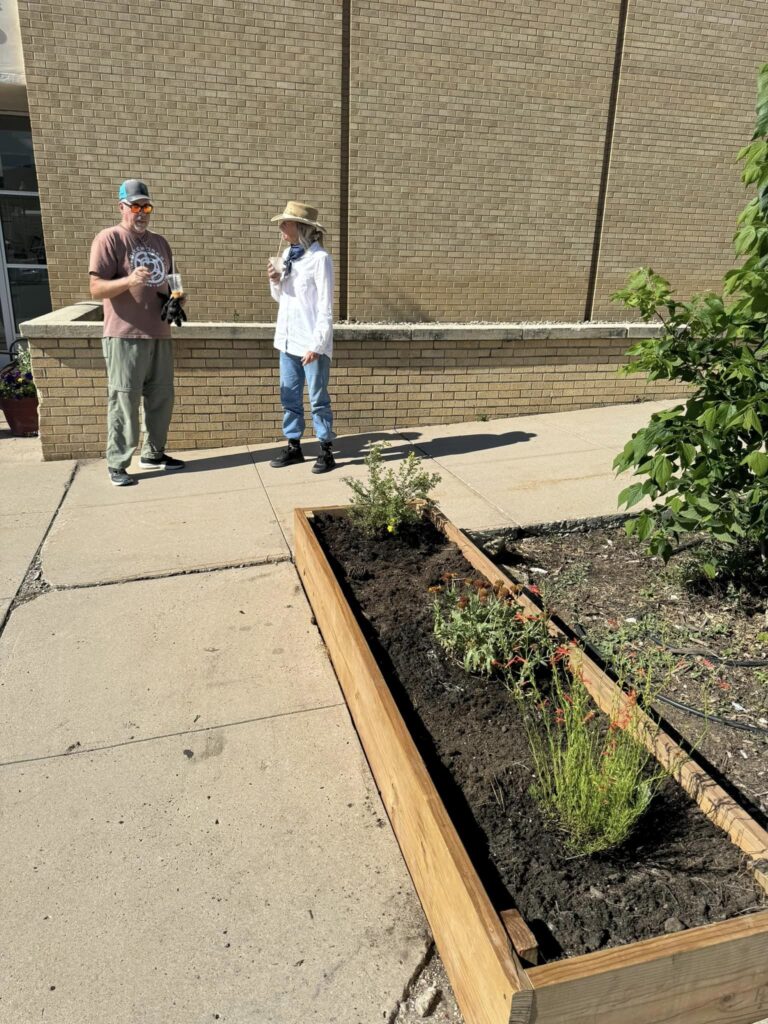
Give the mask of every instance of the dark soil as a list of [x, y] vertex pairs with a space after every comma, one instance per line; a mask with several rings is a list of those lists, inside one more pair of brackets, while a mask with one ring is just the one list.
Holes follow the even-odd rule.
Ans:
[[691, 547], [665, 565], [659, 558], [652, 558], [620, 527], [528, 535], [503, 544], [499, 558], [521, 582], [536, 584], [559, 615], [570, 624], [580, 624], [587, 638], [604, 650], [602, 639], [610, 634], [639, 649], [663, 644], [677, 652], [675, 670], [667, 682], [662, 695], [708, 716], [704, 718], [660, 700], [656, 710], [706, 759], [718, 781], [729, 783], [734, 793], [764, 828], [768, 822], [768, 601], [754, 568], [746, 572], [750, 588], [711, 585], [696, 574], [696, 547]]
[[514, 701], [500, 683], [469, 676], [443, 653], [432, 636], [432, 596], [428, 591], [446, 571], [475, 575], [458, 551], [429, 523], [408, 535], [369, 541], [352, 528], [346, 519], [320, 516], [316, 519], [318, 535], [348, 593], [368, 639], [460, 835], [497, 909], [517, 907], [537, 935], [541, 950], [548, 959], [584, 953], [736, 916], [762, 906], [763, 898], [747, 870], [743, 856], [673, 782], [667, 782], [629, 841], [611, 852], [577, 859], [568, 853], [563, 836], [544, 819], [528, 791], [533, 779], [527, 741]]

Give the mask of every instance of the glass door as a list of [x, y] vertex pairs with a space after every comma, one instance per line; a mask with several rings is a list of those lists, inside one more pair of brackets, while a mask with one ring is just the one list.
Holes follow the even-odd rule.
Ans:
[[2, 317], [2, 336], [0, 350], [8, 350], [19, 336], [18, 323], [50, 311], [51, 303], [40, 207], [29, 119], [22, 115], [0, 114], [0, 313]]

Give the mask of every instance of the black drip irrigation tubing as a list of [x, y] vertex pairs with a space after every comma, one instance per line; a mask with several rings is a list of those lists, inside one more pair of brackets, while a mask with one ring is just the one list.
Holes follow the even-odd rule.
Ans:
[[659, 695], [654, 699], [676, 708], [682, 711], [705, 720], [742, 731], [768, 735], [768, 728], [761, 726], [708, 714], [698, 709], [677, 700], [661, 695]]
[[[701, 718], [707, 721], [753, 734], [768, 735], [768, 727], [753, 724], [710, 714], [675, 699], [658, 694], [654, 699], [693, 716]], [[732, 667], [754, 667], [768, 665], [768, 661], [747, 659], [728, 659], [697, 649], [688, 649], [667, 647], [656, 638], [659, 647], [666, 649], [669, 653], [701, 657], [705, 657]], [[590, 648], [594, 649], [587, 632], [581, 624], [577, 623], [573, 628], [573, 632], [587, 642]], [[605, 660], [601, 654], [601, 660]]]
[[652, 637], [658, 645], [672, 654], [693, 657], [701, 657], [728, 667], [763, 668], [768, 668], [768, 659], [741, 659], [724, 657], [705, 649], [693, 648], [682, 648], [670, 647], [662, 643], [658, 637]]

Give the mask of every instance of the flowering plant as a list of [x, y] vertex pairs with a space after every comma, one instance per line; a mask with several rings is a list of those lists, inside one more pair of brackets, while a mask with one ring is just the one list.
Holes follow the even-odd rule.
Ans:
[[14, 361], [0, 372], [0, 398], [17, 399], [35, 397], [37, 393], [33, 378], [29, 349], [21, 349]]
[[440, 475], [427, 473], [418, 457], [412, 451], [400, 465], [397, 474], [390, 468], [385, 471], [383, 465], [383, 453], [389, 442], [374, 443], [364, 461], [368, 471], [368, 482], [346, 477], [342, 480], [353, 492], [350, 507], [350, 519], [367, 537], [386, 532], [394, 534], [406, 527], [417, 524], [422, 518], [426, 507], [430, 504], [429, 493], [440, 480]]

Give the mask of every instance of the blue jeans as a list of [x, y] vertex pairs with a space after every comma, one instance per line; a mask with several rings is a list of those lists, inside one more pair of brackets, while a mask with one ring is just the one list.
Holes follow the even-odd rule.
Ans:
[[315, 434], [321, 442], [331, 442], [335, 436], [332, 429], [333, 418], [328, 387], [331, 360], [328, 356], [322, 355], [304, 367], [301, 363], [301, 357], [280, 351], [280, 399], [284, 411], [283, 420], [283, 433], [287, 439], [300, 439], [304, 431], [305, 424], [303, 398], [305, 379], [307, 384], [311, 411]]

